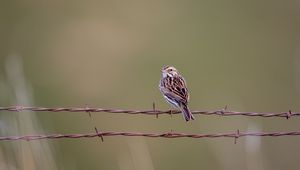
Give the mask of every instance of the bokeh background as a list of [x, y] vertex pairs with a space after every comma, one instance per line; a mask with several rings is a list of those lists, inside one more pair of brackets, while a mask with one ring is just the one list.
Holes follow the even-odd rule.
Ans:
[[[263, 112], [273, 112], [300, 111], [300, 2], [291, 0], [283, 1], [260, 0], [246, 1], [183, 1], [131, 0], [127, 1], [109, 0], [98, 1], [22, 0], [3, 0], [0, 6], [0, 106], [19, 105], [53, 107], [60, 106], [95, 107], [129, 109], [151, 109], [153, 101], [160, 110], [170, 109], [158, 90], [158, 83], [163, 65], [173, 65], [185, 76], [191, 95], [190, 106], [192, 110], [216, 110], [228, 105], [229, 110]], [[49, 169], [118, 169], [123, 170], [142, 169], [146, 170], [161, 169], [223, 169], [227, 170], [250, 169], [270, 169], [275, 170], [286, 169], [299, 170], [300, 137], [265, 138], [253, 137], [240, 138], [236, 144], [230, 139], [223, 138], [211, 139], [192, 139], [188, 138], [172, 139], [132, 137], [105, 137], [103, 143], [99, 138], [91, 139], [69, 139], [4, 142], [0, 142], [0, 169], [20, 170]], [[95, 125], [101, 131], [167, 132], [171, 131], [190, 133], [216, 133], [235, 132], [237, 128], [243, 131], [287, 131], [300, 130], [299, 118], [295, 117], [288, 120], [282, 118], [197, 116], [195, 121], [186, 123], [180, 115], [173, 116], [163, 115], [157, 119], [153, 116], [100, 113], [94, 113], [91, 120], [86, 113], [14, 112], [0, 112], [0, 136], [15, 135], [61, 133], [92, 133]]]

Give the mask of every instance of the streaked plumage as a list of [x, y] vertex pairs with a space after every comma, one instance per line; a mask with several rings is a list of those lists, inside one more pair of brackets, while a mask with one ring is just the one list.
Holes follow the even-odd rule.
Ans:
[[194, 120], [194, 118], [188, 107], [189, 97], [189, 95], [185, 80], [184, 79], [174, 67], [170, 66], [164, 66], [162, 70], [162, 78], [159, 85], [160, 90], [164, 97], [167, 101], [168, 102], [175, 107], [180, 109], [181, 110], [186, 121], [188, 121], [192, 119]]

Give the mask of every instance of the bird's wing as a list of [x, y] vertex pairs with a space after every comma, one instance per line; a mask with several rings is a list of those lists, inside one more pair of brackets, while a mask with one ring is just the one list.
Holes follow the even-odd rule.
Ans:
[[167, 77], [162, 80], [161, 85], [161, 91], [167, 96], [181, 102], [186, 103], [188, 102], [189, 98], [189, 96], [185, 81], [181, 76], [175, 76], [173, 77]]

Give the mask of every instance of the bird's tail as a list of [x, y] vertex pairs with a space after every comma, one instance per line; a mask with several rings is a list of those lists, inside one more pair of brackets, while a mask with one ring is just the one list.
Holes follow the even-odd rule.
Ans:
[[181, 106], [181, 110], [186, 121], [193, 120], [194, 120], [194, 117], [190, 110], [186, 104], [182, 104]]

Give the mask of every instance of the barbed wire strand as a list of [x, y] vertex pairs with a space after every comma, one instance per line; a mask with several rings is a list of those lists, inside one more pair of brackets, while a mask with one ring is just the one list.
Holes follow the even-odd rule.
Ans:
[[205, 134], [191, 134], [171, 132], [163, 133], [150, 133], [128, 132], [116, 132], [112, 131], [108, 132], [101, 132], [81, 134], [56, 134], [40, 135], [36, 135], [14, 136], [2, 136], [0, 137], [0, 141], [11, 141], [22, 140], [29, 141], [33, 140], [50, 139], [58, 139], [67, 138], [71, 139], [84, 138], [92, 138], [99, 137], [99, 136], [103, 139], [104, 136], [119, 136], [136, 137], [140, 137], [163, 138], [219, 138], [223, 137], [228, 138], [233, 138], [235, 139], [234, 143], [236, 143], [236, 140], [241, 137], [249, 136], [264, 137], [269, 137], [292, 136], [298, 136], [300, 135], [300, 131], [282, 132], [273, 132], [269, 133], [263, 132], [241, 132], [238, 130], [235, 132], [227, 133]]
[[[161, 110], [157, 110], [155, 107], [155, 103], [153, 103], [153, 109], [151, 110], [133, 110], [111, 109], [100, 108], [80, 107], [56, 107], [52, 108], [46, 107], [34, 107], [16, 106], [4, 107], [0, 107], [0, 111], [11, 111], [15, 112], [28, 111], [51, 112], [86, 112], [90, 114], [96, 112], [116, 113], [133, 114], [139, 114], [154, 115], [157, 117], [161, 114], [168, 114], [170, 115], [182, 113], [180, 111], [176, 110], [167, 110], [163, 111]], [[226, 105], [223, 109], [212, 111], [192, 111], [193, 114], [211, 115], [228, 116], [238, 116], [236, 115], [245, 116], [270, 117], [283, 117], [288, 119], [295, 116], [300, 116], [300, 112], [293, 112], [290, 110], [286, 112], [274, 113], [269, 113], [245, 112], [231, 111], [227, 110], [227, 106]]]

